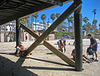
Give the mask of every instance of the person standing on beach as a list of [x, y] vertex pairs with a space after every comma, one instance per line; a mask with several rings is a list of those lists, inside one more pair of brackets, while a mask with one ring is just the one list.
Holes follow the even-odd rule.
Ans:
[[98, 45], [96, 39], [93, 38], [91, 34], [89, 34], [87, 35], [90, 40], [90, 46], [94, 52], [93, 55], [92, 59], [94, 60], [94, 54], [95, 52], [95, 57], [96, 57], [95, 61], [99, 61], [98, 60], [97, 56], [98, 58], [97, 51]]

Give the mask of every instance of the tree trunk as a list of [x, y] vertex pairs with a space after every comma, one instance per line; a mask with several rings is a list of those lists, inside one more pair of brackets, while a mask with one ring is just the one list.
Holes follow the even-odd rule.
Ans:
[[37, 18], [35, 18], [35, 32], [36, 30], [36, 22]]
[[[31, 18], [31, 27], [29, 28], [33, 29], [32, 22], [32, 16]], [[34, 25], [34, 24], [33, 23], [33, 25]]]
[[90, 27], [88, 30], [88, 33], [90, 33]]
[[72, 21], [72, 36], [74, 36], [74, 23]]
[[68, 32], [70, 32], [70, 27], [69, 29], [70, 25], [70, 22], [68, 20]]
[[0, 43], [1, 41], [1, 25], [0, 27]]
[[6, 30], [6, 25], [4, 25], [4, 42], [7, 42]]
[[44, 19], [43, 21], [43, 27], [42, 27], [44, 31]]

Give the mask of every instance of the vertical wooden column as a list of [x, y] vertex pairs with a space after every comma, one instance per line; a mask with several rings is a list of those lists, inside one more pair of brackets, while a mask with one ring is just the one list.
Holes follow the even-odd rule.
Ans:
[[[18, 46], [20, 44], [21, 40], [21, 31], [20, 24], [20, 20], [18, 19], [16, 19], [16, 46]], [[17, 53], [17, 49], [15, 53], [16, 54]]]
[[[82, 56], [82, 4], [74, 13], [74, 17], [75, 31], [75, 50], [76, 48], [75, 55], [75, 70], [78, 71], [82, 71], [82, 59], [83, 61]], [[81, 0], [74, 0], [74, 3], [77, 4], [77, 3], [83, 1]]]

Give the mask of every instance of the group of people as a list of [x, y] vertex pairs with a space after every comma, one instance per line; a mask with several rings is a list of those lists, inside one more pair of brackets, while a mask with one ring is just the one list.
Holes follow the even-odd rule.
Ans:
[[[98, 45], [96, 39], [93, 38], [91, 34], [89, 34], [87, 35], [90, 40], [90, 44], [89, 48], [91, 48], [93, 52], [92, 54], [92, 58], [89, 59], [89, 58], [84, 55], [83, 56], [83, 60], [87, 62], [91, 61], [89, 60], [91, 59], [97, 61], [98, 61], [97, 49]], [[58, 49], [62, 52], [66, 54], [66, 49], [65, 44], [66, 46], [66, 40], [64, 40], [63, 36], [62, 39], [61, 39], [57, 42], [58, 46]], [[73, 60], [75, 60], [75, 49], [73, 49], [71, 55], [73, 56]], [[95, 55], [95, 60], [94, 57], [94, 53]], [[64, 48], [64, 52], [63, 50]]]
[[[90, 47], [93, 51], [92, 58], [91, 59], [97, 61], [98, 61], [97, 49], [98, 45], [96, 39], [93, 38], [91, 34], [89, 34], [87, 35], [90, 40], [90, 44], [89, 49]], [[58, 49], [65, 54], [66, 54], [66, 40], [64, 40], [63, 36], [62, 39], [61, 39], [57, 42], [58, 46]], [[23, 56], [21, 55], [25, 54], [26, 51], [23, 45], [22, 44], [21, 42], [20, 45], [16, 47], [16, 53], [15, 54], [19, 56]], [[83, 56], [83, 60], [88, 62], [90, 59], [89, 58], [84, 55]], [[73, 49], [71, 55], [73, 56], [73, 60], [75, 60], [75, 49]], [[94, 57], [94, 53], [95, 55], [95, 60]], [[30, 55], [32, 54], [31, 52]], [[64, 48], [64, 52], [63, 50]]]

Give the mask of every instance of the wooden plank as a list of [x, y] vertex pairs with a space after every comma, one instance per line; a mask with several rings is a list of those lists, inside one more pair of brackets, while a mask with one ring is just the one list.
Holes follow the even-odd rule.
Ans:
[[35, 38], [37, 38], [35, 39], [39, 38], [39, 35], [34, 33], [36, 32], [35, 31], [27, 27], [23, 24], [21, 22], [20, 27], [22, 28]]
[[[0, 25], [5, 23], [16, 19], [27, 15], [31, 15], [33, 13], [34, 14], [48, 9], [55, 7], [56, 6], [48, 3], [44, 3], [42, 4], [41, 4], [33, 8], [31, 7], [30, 9], [18, 10], [21, 12], [16, 13], [11, 16], [7, 17], [6, 19], [2, 19], [2, 22], [1, 20]], [[20, 9], [19, 7], [18, 9]], [[41, 7], [41, 8], [40, 9], [40, 7]], [[17, 9], [16, 8], [16, 10], [17, 10]]]
[[45, 40], [43, 44], [50, 50], [59, 57], [67, 63], [72, 66], [75, 66], [75, 61], [74, 61], [66, 55], [57, 49], [46, 41]]
[[28, 54], [38, 46], [49, 34], [53, 32], [53, 30], [55, 30], [57, 26], [59, 26], [68, 16], [69, 18], [69, 15], [73, 13], [78, 7], [81, 7], [79, 6], [83, 3], [81, 2], [77, 3], [78, 4], [73, 3], [60, 17], [46, 30], [31, 46], [27, 49], [28, 51], [27, 52]]
[[[52, 45], [46, 41], [44, 39], [44, 44], [43, 42], [44, 46], [45, 46], [59, 57], [67, 63], [72, 66], [76, 65], [75, 64], [75, 63], [72, 59], [65, 55], [60, 51], [57, 49]], [[31, 35], [37, 39], [38, 38], [40, 37], [32, 30], [25, 26], [26, 25], [21, 24], [21, 27]]]

